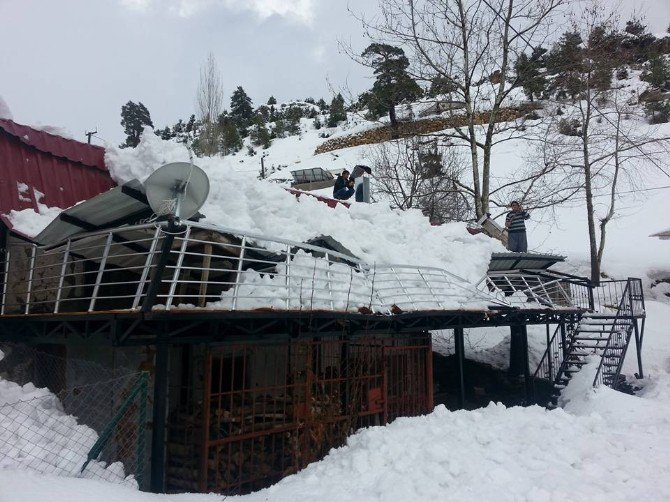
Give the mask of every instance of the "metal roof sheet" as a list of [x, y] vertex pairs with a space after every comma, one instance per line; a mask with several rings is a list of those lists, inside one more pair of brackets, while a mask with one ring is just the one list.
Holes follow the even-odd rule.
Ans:
[[491, 259], [489, 266], [489, 271], [513, 270], [524, 269], [536, 270], [541, 269], [546, 269], [557, 263], [565, 260], [565, 256], [549, 254], [531, 253], [493, 253]]
[[144, 187], [137, 179], [131, 181], [78, 204], [64, 211], [45, 228], [40, 234], [35, 237], [35, 241], [43, 245], [52, 245], [65, 240], [72, 235], [84, 232], [131, 223], [151, 215], [152, 211], [146, 199]]
[[47, 153], [89, 166], [94, 167], [103, 171], [107, 172], [104, 161], [105, 148], [99, 146], [82, 143], [78, 141], [66, 138], [24, 125], [19, 124], [13, 121], [4, 119], [0, 119], [0, 128], [9, 134], [14, 136], [24, 143], [43, 152]]

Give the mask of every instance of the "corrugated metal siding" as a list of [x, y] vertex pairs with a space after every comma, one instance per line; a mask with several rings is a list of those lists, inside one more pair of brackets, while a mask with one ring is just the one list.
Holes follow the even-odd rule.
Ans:
[[107, 171], [104, 161], [105, 148], [95, 145], [91, 145], [74, 140], [66, 138], [27, 126], [19, 124], [13, 121], [0, 119], [0, 129], [17, 138], [22, 142], [42, 152], [50, 154], [105, 171]]
[[[7, 121], [0, 121], [0, 190], [0, 213], [8, 214], [12, 209], [19, 210], [29, 208], [38, 209], [34, 189], [44, 194], [41, 202], [51, 207], [55, 206], [64, 208], [108, 190], [115, 185], [104, 165], [104, 149], [64, 139], [57, 141], [55, 136], [23, 126], [11, 127], [7, 126]], [[24, 183], [31, 188], [22, 197], [30, 200], [21, 200], [17, 183]], [[31, 140], [14, 135], [27, 130], [32, 131], [28, 136]], [[91, 164], [73, 160], [74, 157], [85, 160]]]

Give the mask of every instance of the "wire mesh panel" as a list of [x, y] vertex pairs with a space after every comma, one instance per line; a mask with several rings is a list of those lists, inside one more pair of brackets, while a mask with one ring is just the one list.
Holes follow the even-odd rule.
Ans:
[[[323, 457], [332, 448], [343, 444], [348, 436], [360, 427], [383, 424], [397, 417], [426, 413], [432, 409], [430, 351], [430, 339], [427, 334], [392, 338], [324, 338], [230, 345], [211, 348], [205, 358], [203, 408], [187, 416], [177, 413], [170, 421], [172, 425], [168, 443], [168, 485], [174, 492], [196, 487], [203, 492], [245, 493], [265, 487]], [[187, 459], [194, 449], [189, 449], [184, 434], [188, 429], [199, 452], [198, 463]]]
[[0, 386], [0, 468], [37, 471], [41, 473], [101, 479], [137, 487], [144, 487], [146, 460], [145, 426], [147, 417], [148, 377], [146, 373], [106, 368], [90, 362], [63, 358], [20, 345], [2, 344], [0, 350], [4, 356], [0, 361]]

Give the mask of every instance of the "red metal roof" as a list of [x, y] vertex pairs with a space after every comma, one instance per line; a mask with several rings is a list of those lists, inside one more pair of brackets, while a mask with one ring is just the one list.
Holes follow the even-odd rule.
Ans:
[[284, 189], [293, 194], [298, 198], [302, 195], [307, 195], [313, 197], [322, 202], [326, 203], [329, 207], [334, 208], [339, 204], [349, 208], [351, 204], [342, 200], [334, 199], [319, 195], [306, 191], [299, 190], [292, 188], [286, 188]]
[[75, 140], [69, 139], [40, 130], [16, 123], [10, 120], [4, 120], [0, 119], [0, 128], [7, 133], [16, 137], [25, 144], [43, 152], [67, 159], [74, 162], [78, 162], [91, 167], [95, 167], [103, 171], [107, 172], [104, 161], [104, 157], [105, 151], [103, 147], [82, 143]]
[[[28, 208], [38, 209], [37, 203], [64, 208], [108, 190], [115, 185], [104, 163], [104, 148], [68, 139], [7, 120], [0, 120], [0, 213], [8, 214], [12, 209], [20, 210]], [[19, 188], [24, 185], [28, 188], [22, 192]], [[37, 191], [44, 195], [40, 200]]]

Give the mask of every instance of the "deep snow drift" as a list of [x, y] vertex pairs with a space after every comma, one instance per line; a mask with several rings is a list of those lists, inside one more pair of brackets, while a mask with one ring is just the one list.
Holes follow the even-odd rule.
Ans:
[[[210, 179], [210, 194], [201, 212], [207, 216], [205, 222], [240, 230], [303, 242], [321, 235], [331, 236], [361, 260], [369, 263], [422, 265], [442, 268], [475, 283], [486, 273], [491, 252], [504, 250], [498, 242], [483, 236], [473, 236], [467, 233], [464, 223], [456, 223], [435, 227], [417, 210], [404, 211], [392, 210], [383, 204], [355, 204], [349, 209], [340, 205], [333, 209], [312, 197], [295, 197], [275, 183], [259, 181], [247, 173], [234, 171], [228, 158], [195, 158], [195, 163], [206, 171]], [[152, 134], [145, 133], [139, 146], [135, 149], [107, 148], [106, 163], [116, 181], [121, 182], [134, 178], [144, 181], [150, 173], [167, 162], [188, 160], [188, 152], [184, 145], [162, 140]]]
[[[0, 377], [0, 449], [3, 453], [0, 457], [0, 472], [18, 469], [62, 476], [71, 476], [89, 478], [103, 478], [115, 483], [121, 483], [138, 487], [132, 476], [125, 477], [123, 464], [119, 462], [108, 465], [102, 462], [92, 461], [82, 473], [80, 472], [90, 450], [98, 439], [98, 434], [91, 428], [78, 422], [77, 418], [64, 412], [58, 397], [45, 388], [36, 388], [31, 382], [22, 386]], [[4, 356], [0, 350], [0, 360]]]

